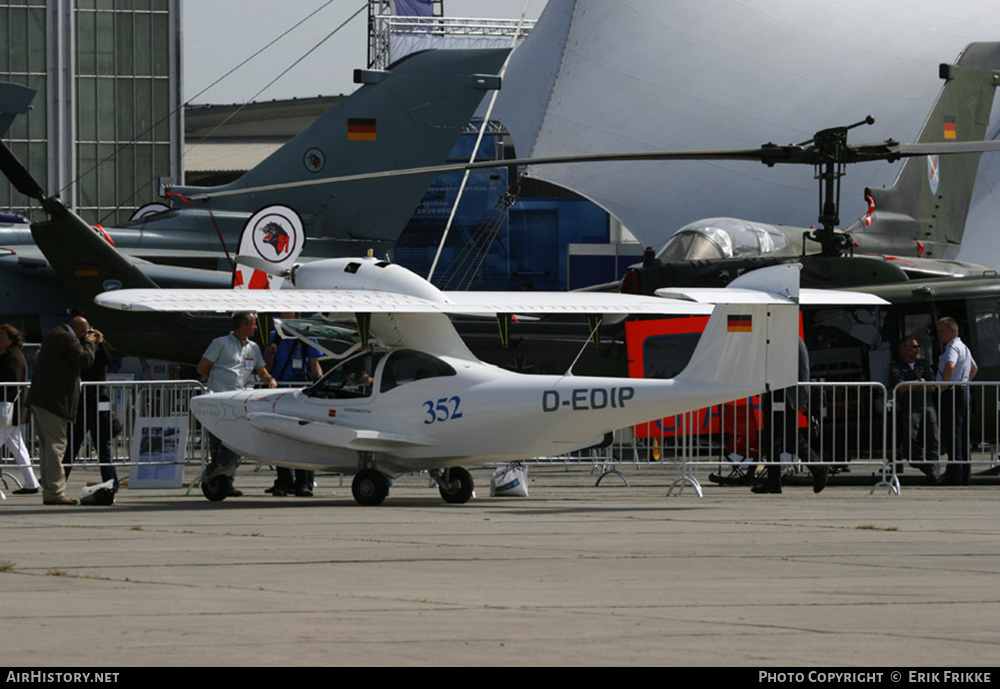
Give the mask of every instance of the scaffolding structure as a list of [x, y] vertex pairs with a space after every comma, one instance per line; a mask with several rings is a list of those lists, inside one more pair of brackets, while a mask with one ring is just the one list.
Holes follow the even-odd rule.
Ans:
[[415, 39], [426, 47], [455, 47], [455, 42], [482, 43], [493, 41], [508, 46], [515, 35], [526, 36], [534, 26], [535, 20], [444, 17], [444, 0], [429, 0], [431, 16], [403, 16], [396, 14], [396, 3], [392, 0], [369, 0], [368, 15], [368, 68], [373, 69], [385, 69], [395, 60], [401, 58], [402, 54], [394, 54], [393, 43], [399, 44], [401, 39]]

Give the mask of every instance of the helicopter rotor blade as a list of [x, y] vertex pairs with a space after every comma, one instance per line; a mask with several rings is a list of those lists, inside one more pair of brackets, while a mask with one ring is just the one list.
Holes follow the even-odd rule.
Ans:
[[40, 201], [44, 199], [45, 194], [41, 187], [6, 145], [0, 142], [0, 170], [10, 181], [20, 193]]
[[891, 139], [883, 142], [845, 146], [832, 151], [813, 145], [783, 145], [769, 144], [753, 149], [627, 152], [510, 159], [451, 164], [392, 170], [376, 171], [316, 180], [308, 180], [192, 195], [190, 200], [205, 200], [229, 196], [327, 184], [392, 178], [397, 177], [470, 170], [541, 165], [612, 162], [741, 160], [761, 162], [769, 166], [784, 164], [820, 165], [830, 163], [856, 163], [883, 160], [892, 162], [905, 157], [939, 154], [955, 154], [1000, 151], [1000, 141], [946, 142], [930, 144], [902, 144]]
[[187, 198], [191, 200], [205, 200], [243, 194], [337, 183], [372, 180], [427, 174], [431, 175], [447, 172], [521, 166], [600, 162], [687, 160], [742, 160], [766, 162], [781, 155], [777, 147], [772, 148], [765, 147], [758, 149], [714, 150], [694, 151], [659, 151], [592, 154], [512, 159], [449, 164], [412, 168], [368, 172], [316, 180], [308, 180], [192, 195]]
[[969, 141], [965, 142], [950, 142], [902, 144], [897, 145], [900, 156], [907, 157], [929, 155], [975, 153], [995, 151], [1000, 151], [1000, 141]]

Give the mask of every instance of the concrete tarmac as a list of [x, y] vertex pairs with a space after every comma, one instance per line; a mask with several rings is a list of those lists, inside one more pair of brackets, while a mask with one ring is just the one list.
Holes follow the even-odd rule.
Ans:
[[[899, 498], [855, 486], [832, 487], [817, 496], [807, 487], [787, 487], [782, 495], [753, 496], [747, 488], [706, 485], [703, 499], [690, 490], [667, 498], [671, 475], [666, 469], [626, 468], [631, 488], [610, 476], [597, 488], [588, 468], [531, 468], [529, 499], [488, 498], [488, 470], [474, 471], [479, 497], [465, 505], [445, 505], [424, 477], [403, 477], [381, 507], [358, 507], [337, 477], [321, 476], [315, 498], [275, 498], [264, 494], [274, 475], [241, 469], [236, 483], [247, 495], [215, 504], [181, 490], [123, 490], [113, 507], [45, 507], [38, 496], [10, 496], [0, 505], [3, 533], [0, 573], [3, 664], [25, 668], [76, 666], [108, 670], [130, 666], [465, 665], [616, 665], [949, 667], [994, 665], [1000, 649], [1000, 512], [996, 487], [906, 487]], [[69, 488], [75, 492], [97, 472], [75, 469]]]

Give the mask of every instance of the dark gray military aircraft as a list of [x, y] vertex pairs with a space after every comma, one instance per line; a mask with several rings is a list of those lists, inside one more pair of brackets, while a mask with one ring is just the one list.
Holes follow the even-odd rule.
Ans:
[[[164, 190], [165, 204], [138, 212], [130, 226], [106, 229], [108, 236], [141, 272], [161, 286], [230, 287], [233, 279], [226, 259], [240, 251], [241, 237], [248, 233], [261, 257], [267, 260], [302, 246], [301, 257], [318, 258], [352, 255], [391, 247], [422, 198], [434, 175], [428, 174], [406, 179], [370, 179], [333, 186], [301, 186], [315, 180], [437, 163], [445, 160], [487, 90], [499, 88], [498, 72], [509, 50], [427, 51], [408, 55], [384, 71], [356, 70], [355, 79], [362, 87], [253, 169], [230, 184], [217, 187], [172, 187]], [[82, 306], [79, 295], [62, 289], [48, 261], [34, 244], [27, 224], [0, 224], [0, 246], [9, 250], [0, 260], [0, 317], [23, 324], [35, 337], [64, 318], [71, 305]], [[49, 198], [6, 148], [0, 152], [0, 167], [20, 192], [41, 202], [54, 224], [68, 218], [57, 201]], [[73, 274], [87, 276], [94, 269], [77, 261]], [[247, 191], [265, 184], [284, 185], [279, 190]]]
[[[942, 64], [939, 71], [944, 85], [918, 137], [916, 146], [944, 146], [925, 156], [907, 158], [894, 184], [886, 189], [866, 189], [867, 213], [844, 231], [839, 231], [839, 182], [848, 164], [868, 160], [872, 149], [847, 145], [848, 126], [821, 131], [807, 144], [816, 155], [811, 156], [820, 186], [819, 228], [806, 229], [733, 218], [712, 218], [696, 221], [678, 230], [662, 249], [625, 275], [622, 291], [648, 293], [660, 287], [691, 284], [723, 286], [746, 270], [776, 263], [795, 261], [803, 262], [802, 284], [814, 287], [852, 286], [933, 277], [983, 275], [987, 268], [955, 260], [961, 244], [981, 153], [941, 156], [951, 143], [958, 152], [965, 141], [971, 150], [984, 139], [1000, 75], [1000, 43], [977, 43], [967, 46], [954, 65]], [[876, 154], [874, 158], [894, 159]], [[850, 255], [850, 261], [837, 260]]]

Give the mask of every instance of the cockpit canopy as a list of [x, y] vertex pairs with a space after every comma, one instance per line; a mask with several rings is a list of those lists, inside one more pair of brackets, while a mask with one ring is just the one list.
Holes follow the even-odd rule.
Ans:
[[[397, 349], [388, 353], [378, 350], [365, 350], [345, 360], [329, 371], [318, 381], [302, 391], [305, 396], [322, 399], [353, 399], [370, 397], [376, 389], [382, 394], [409, 383], [424, 379], [457, 375], [455, 369], [444, 361], [430, 354], [410, 349]], [[376, 378], [380, 382], [376, 388]]]
[[795, 250], [781, 230], [772, 225], [733, 218], [722, 218], [701, 219], [678, 230], [657, 254], [657, 258], [664, 262], [691, 260], [739, 258], [769, 255], [795, 255]]

